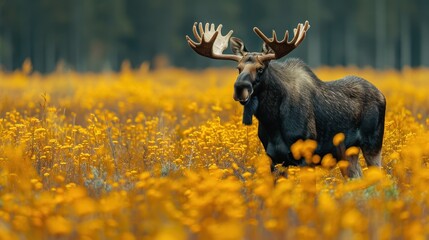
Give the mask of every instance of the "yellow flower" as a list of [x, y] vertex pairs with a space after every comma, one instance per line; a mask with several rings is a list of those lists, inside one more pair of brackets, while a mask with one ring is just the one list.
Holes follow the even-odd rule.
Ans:
[[346, 156], [350, 156], [357, 155], [359, 154], [360, 150], [358, 147], [352, 146], [353, 147], [349, 147], [346, 151], [346, 153], [345, 151]]
[[298, 160], [301, 159], [301, 154], [304, 143], [305, 142], [301, 139], [299, 139], [299, 140], [292, 144], [291, 147], [291, 151], [293, 155], [294, 159]]
[[97, 210], [96, 208], [96, 204], [94, 200], [90, 198], [86, 197], [86, 198], [76, 200], [73, 204], [73, 207], [76, 214], [80, 216], [81, 215], [85, 215], [93, 213]]
[[336, 159], [331, 155], [333, 154], [328, 154], [324, 156], [323, 157], [321, 163], [321, 165], [325, 168], [329, 168], [327, 169], [334, 167], [336, 164]]
[[346, 229], [359, 230], [365, 228], [365, 224], [364, 217], [357, 209], [351, 209], [347, 211], [346, 211], [342, 217], [342, 219], [341, 223], [342, 227]]
[[337, 165], [338, 165], [338, 166], [341, 170], [342, 171], [347, 171], [347, 167], [348, 168], [350, 164], [349, 162], [344, 160], [340, 160]]
[[46, 221], [46, 226], [49, 233], [53, 235], [67, 235], [71, 233], [72, 229], [72, 223], [68, 220], [61, 216], [50, 216], [52, 217], [48, 217]]
[[316, 154], [317, 155], [313, 155], [312, 158], [312, 163], [315, 164], [319, 164], [321, 160], [321, 157], [320, 156]]
[[244, 172], [242, 175], [242, 177], [247, 178], [251, 176], [252, 176], [252, 174], [248, 172]]
[[333, 141], [334, 146], [338, 146], [344, 141], [345, 137], [344, 133], [338, 133], [334, 136]]
[[367, 171], [365, 171], [365, 180], [369, 182], [371, 184], [381, 181], [385, 176], [384, 172], [379, 168], [377, 167], [369, 167]]

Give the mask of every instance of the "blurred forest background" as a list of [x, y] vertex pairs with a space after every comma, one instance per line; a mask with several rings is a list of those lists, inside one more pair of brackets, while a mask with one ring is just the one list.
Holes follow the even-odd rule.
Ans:
[[243, 39], [249, 51], [260, 51], [262, 41], [253, 33], [252, 28], [256, 25], [269, 35], [274, 28], [281, 36], [285, 30], [292, 30], [298, 22], [310, 21], [311, 27], [304, 43], [289, 56], [301, 58], [313, 67], [324, 65], [355, 65], [361, 67], [372, 66], [380, 69], [391, 68], [399, 69], [405, 66], [429, 66], [429, 0], [423, 0], [272, 0], [268, 1], [252, 0], [219, 0], [215, 1], [167, 0], [0, 0], [0, 67], [8, 71], [20, 68], [26, 57], [32, 61], [34, 70], [46, 73], [54, 70], [60, 61], [65, 68], [84, 71], [118, 70], [124, 60], [129, 60], [133, 67], [137, 67], [144, 62], [149, 62], [153, 68], [170, 65], [189, 68], [229, 65], [233, 64], [223, 61], [215, 61], [198, 56], [188, 46], [185, 40], [185, 34], [192, 35], [192, 26], [195, 21], [220, 23], [224, 24], [224, 35], [229, 29], [234, 29], [234, 36]]

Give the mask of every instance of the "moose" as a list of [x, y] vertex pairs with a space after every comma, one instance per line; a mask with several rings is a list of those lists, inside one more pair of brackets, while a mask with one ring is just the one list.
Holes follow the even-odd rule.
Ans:
[[[362, 176], [362, 172], [358, 159], [358, 153], [351, 156], [345, 156], [344, 149], [351, 147], [358, 147], [362, 153], [368, 166], [381, 166], [381, 151], [384, 132], [386, 101], [384, 96], [373, 84], [362, 78], [355, 76], [347, 76], [341, 79], [332, 81], [322, 81], [315, 74], [303, 61], [294, 58], [283, 61], [274, 61], [285, 56], [297, 47], [303, 41], [310, 26], [308, 21], [296, 25], [293, 38], [289, 42], [289, 32], [286, 31], [283, 40], [279, 41], [274, 30], [270, 39], [256, 27], [252, 29], [263, 41], [262, 52], [249, 52], [241, 39], [231, 36], [234, 31], [230, 30], [225, 36], [221, 34], [222, 24], [217, 27], [213, 24], [194, 23], [193, 31], [196, 41], [186, 36], [189, 46], [197, 53], [208, 58], [224, 60], [230, 60], [238, 62], [237, 68], [239, 73], [234, 85], [233, 99], [239, 102], [244, 106], [243, 117], [243, 123], [248, 125], [252, 123], [253, 114], [258, 120], [258, 136], [263, 145], [266, 153], [272, 160], [271, 168], [274, 172], [274, 165], [281, 164], [285, 167], [292, 166], [303, 166], [307, 164], [303, 159], [295, 159], [291, 151], [291, 147], [296, 141], [310, 139], [318, 142], [314, 154], [321, 156], [331, 154], [336, 160], [343, 159], [349, 162], [347, 169], [341, 173], [346, 177], [357, 178]], [[345, 136], [341, 149], [333, 143], [333, 137], [340, 132]], [[233, 55], [222, 53], [228, 46], [229, 41]]]

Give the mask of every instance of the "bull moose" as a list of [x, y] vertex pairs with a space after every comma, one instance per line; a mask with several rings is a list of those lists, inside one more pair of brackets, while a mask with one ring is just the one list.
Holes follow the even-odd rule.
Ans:
[[[381, 166], [381, 151], [384, 131], [384, 127], [386, 103], [384, 95], [372, 84], [364, 79], [356, 76], [347, 76], [339, 80], [325, 82], [320, 80], [307, 65], [298, 59], [289, 59], [285, 61], [272, 61], [283, 57], [292, 51], [303, 41], [310, 26], [308, 20], [303, 24], [299, 24], [294, 30], [294, 37], [289, 42], [289, 34], [287, 30], [283, 40], [279, 41], [274, 30], [272, 37], [268, 38], [256, 26], [253, 30], [263, 41], [262, 52], [248, 52], [242, 40], [231, 36], [233, 31], [223, 36], [221, 32], [222, 24], [215, 28], [215, 24], [194, 24], [193, 31], [196, 41], [186, 35], [187, 42], [194, 51], [203, 56], [216, 59], [237, 61], [239, 74], [235, 82], [233, 98], [244, 106], [243, 123], [248, 125], [252, 123], [253, 114], [258, 120], [258, 136], [272, 162], [271, 169], [277, 164], [281, 164], [286, 167], [293, 165], [307, 165], [303, 159], [294, 159], [291, 149], [292, 144], [298, 140], [312, 139], [318, 143], [314, 153], [320, 156], [331, 154], [337, 159], [345, 159], [349, 161], [348, 168], [342, 173], [347, 177], [355, 178], [363, 175], [358, 159], [358, 154], [347, 156], [332, 141], [333, 137], [340, 132], [346, 135], [342, 144], [343, 148], [359, 147], [362, 152], [368, 166]], [[233, 54], [223, 54], [224, 50], [228, 47], [229, 40]]]

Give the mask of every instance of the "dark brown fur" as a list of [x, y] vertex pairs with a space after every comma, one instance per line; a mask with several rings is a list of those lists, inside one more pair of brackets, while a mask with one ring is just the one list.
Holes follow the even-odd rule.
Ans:
[[[348, 159], [350, 163], [349, 169], [346, 174], [350, 177], [358, 177], [362, 175], [356, 156], [344, 156], [344, 149], [353, 146], [360, 147], [369, 166], [381, 166], [381, 151], [384, 128], [384, 120], [386, 103], [383, 94], [373, 85], [364, 79], [354, 76], [348, 76], [339, 80], [328, 82], [323, 82], [301, 61], [297, 59], [290, 59], [284, 62], [272, 61], [263, 64], [263, 71], [253, 74], [246, 73], [243, 69], [253, 69], [246, 65], [258, 64], [258, 53], [249, 53], [243, 57], [241, 65], [242, 69], [235, 86], [235, 94], [241, 92], [243, 88], [249, 88], [253, 93], [247, 101], [241, 101], [242, 105], [247, 105], [256, 98], [258, 105], [253, 113], [259, 121], [258, 135], [267, 153], [272, 159], [272, 165], [281, 164], [285, 166], [296, 165], [305, 165], [304, 159], [293, 159], [290, 149], [291, 145], [299, 139], [315, 139], [319, 145], [314, 153], [322, 156], [329, 153], [333, 154], [336, 159]], [[341, 150], [333, 145], [332, 139], [338, 133], [344, 133], [346, 137]]]

